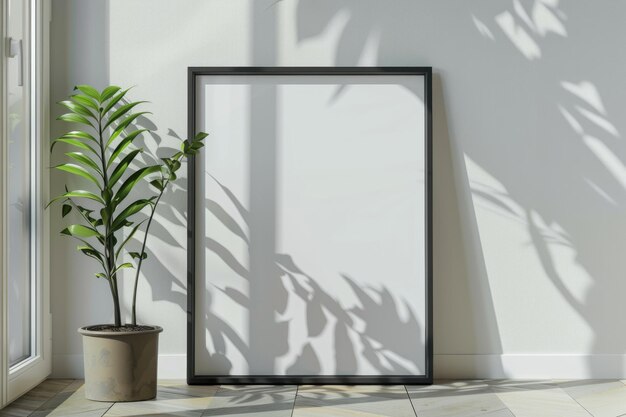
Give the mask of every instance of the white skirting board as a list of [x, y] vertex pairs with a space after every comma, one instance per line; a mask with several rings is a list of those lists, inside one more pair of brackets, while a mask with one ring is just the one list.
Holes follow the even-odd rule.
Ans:
[[[486, 354], [482, 355], [472, 354], [457, 354], [449, 355], [435, 354], [434, 359], [434, 374], [436, 379], [549, 379], [626, 378], [626, 355], [620, 354]], [[79, 354], [55, 355], [53, 357], [52, 378], [83, 378], [83, 356]], [[164, 354], [159, 356], [158, 369], [158, 377], [162, 379], [186, 379], [186, 354]]]
[[580, 379], [597, 378], [602, 379], [626, 377], [626, 355], [622, 354], [486, 354], [482, 355], [474, 354], [458, 354], [448, 355], [434, 354], [434, 372], [435, 378], [446, 379]]

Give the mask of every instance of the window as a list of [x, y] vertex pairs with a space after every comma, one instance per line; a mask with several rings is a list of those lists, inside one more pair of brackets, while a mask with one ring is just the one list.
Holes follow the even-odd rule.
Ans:
[[49, 25], [44, 0], [2, 0], [2, 18], [0, 24], [5, 42], [0, 71], [2, 75], [1, 101], [0, 172], [0, 268], [1, 276], [0, 297], [3, 319], [0, 323], [2, 361], [0, 365], [0, 406], [13, 400], [41, 381], [50, 373], [49, 312], [47, 269], [43, 267], [47, 262], [47, 218], [44, 209], [47, 180], [42, 168], [47, 162], [48, 143], [44, 122], [47, 116], [46, 78], [44, 71], [47, 58], [44, 33]]

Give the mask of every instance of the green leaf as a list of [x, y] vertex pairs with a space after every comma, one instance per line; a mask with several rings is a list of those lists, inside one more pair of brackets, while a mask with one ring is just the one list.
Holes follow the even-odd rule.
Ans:
[[181, 166], [181, 164], [178, 160], [170, 158], [161, 158], [161, 159], [165, 164], [166, 165], [165, 170], [165, 175], [168, 179], [172, 181], [176, 179], [177, 177], [175, 173]]
[[64, 106], [74, 113], [84, 116], [90, 117], [96, 119], [95, 115], [85, 106], [84, 105], [67, 100], [65, 100], [58, 103]]
[[63, 164], [52, 167], [60, 170], [65, 171], [82, 177], [89, 180], [95, 184], [100, 188], [101, 188], [99, 181], [88, 171], [84, 168], [75, 164], [71, 164]]
[[84, 239], [80, 237], [74, 237], [78, 240], [84, 244], [84, 246], [89, 248], [93, 250], [99, 254], [100, 256], [104, 256], [104, 254], [100, 251], [96, 250], [91, 244], [91, 243]]
[[163, 180], [161, 179], [156, 179], [152, 181], [151, 180], [150, 184], [160, 191], [163, 191], [164, 187]]
[[138, 200], [132, 203], [125, 208], [113, 221], [111, 227], [112, 231], [116, 231], [123, 226], [127, 218], [139, 212], [147, 206], [152, 203], [153, 198], [149, 199], [144, 199]]
[[110, 200], [112, 196], [111, 185], [107, 188], [103, 189], [101, 195], [104, 201], [110, 201]]
[[101, 101], [101, 97], [99, 92], [98, 91], [98, 90], [91, 86], [87, 85], [78, 85], [74, 88], [77, 89], [86, 95], [93, 98], [99, 102]]
[[124, 263], [118, 266], [117, 266], [111, 275], [116, 275], [117, 272], [122, 269], [129, 268], [134, 268], [134, 265], [131, 263]]
[[129, 134], [120, 142], [111, 155], [108, 161], [107, 166], [108, 167], [112, 164], [119, 155], [123, 152], [126, 147], [132, 143], [137, 136], [149, 129], [140, 129], [135, 131], [134, 131]]
[[62, 209], [62, 217], [64, 217], [68, 215], [71, 211], [72, 210], [72, 206], [69, 204], [63, 204]]
[[83, 216], [89, 217], [94, 210], [88, 209], [75, 203], [74, 203], [77, 208]]
[[110, 98], [120, 90], [120, 86], [110, 86], [105, 88], [100, 96], [101, 100], [101, 102], [104, 102]]
[[169, 170], [171, 170], [175, 171], [179, 169], [181, 165], [180, 161], [176, 159], [170, 158], [161, 158], [161, 159], [166, 165]]
[[209, 136], [209, 134], [204, 132], [198, 132], [195, 137], [194, 140], [199, 141], [204, 139]]
[[130, 88], [120, 92], [112, 98], [104, 109], [103, 108], [102, 114], [106, 114], [121, 100], [130, 89]]
[[150, 112], [139, 112], [137, 113], [133, 113], [123, 120], [119, 122], [118, 126], [114, 130], [109, 139], [106, 146], [109, 147], [112, 142], [136, 119], [140, 116], [144, 114], [150, 114]]
[[103, 273], [95, 273], [96, 278], [105, 278], [105, 279], [107, 278], [105, 274]]
[[114, 234], [111, 234], [110, 237], [110, 239], [112, 243], [113, 247], [117, 244], [117, 239]]
[[76, 139], [71, 139], [63, 137], [56, 139], [52, 141], [51, 147], [51, 151], [52, 151], [56, 143], [60, 142], [65, 143], [72, 145], [81, 149], [90, 151], [96, 155], [99, 155], [95, 149], [94, 149], [90, 146]]
[[62, 138], [69, 138], [86, 139], [94, 142], [98, 144], [99, 144], [99, 141], [89, 133], [81, 131], [70, 131], [62, 136]]
[[93, 211], [81, 206], [77, 204], [72, 201], [73, 206], [78, 210], [83, 218], [90, 224], [95, 228], [102, 225], [102, 221], [99, 217], [99, 219], [97, 219], [90, 215]]
[[99, 262], [106, 271], [106, 268], [104, 262], [101, 258], [96, 255], [98, 253], [95, 251], [93, 251], [87, 248], [82, 248], [80, 247], [76, 249], [78, 250], [87, 256]]
[[107, 223], [110, 217], [110, 210], [107, 208], [109, 207], [105, 207], [100, 210], [100, 213], [103, 223]]
[[109, 126], [116, 120], [124, 115], [136, 106], [142, 103], [144, 103], [147, 101], [139, 101], [137, 102], [132, 102], [121, 106], [111, 114], [108, 118], [107, 122], [104, 127], [105, 129]]
[[147, 258], [148, 256], [146, 252], [144, 252], [141, 254], [138, 252], [129, 252], [129, 254], [133, 259], [137, 259], [140, 258], [143, 260]]
[[201, 142], [193, 142], [191, 145], [191, 149], [194, 150], [198, 150], [205, 146], [205, 144]]
[[100, 233], [95, 229], [78, 224], [73, 224], [62, 230], [61, 233], [67, 235], [76, 237], [87, 238], [96, 236], [100, 236]]
[[83, 116], [73, 113], [67, 113], [58, 117], [57, 120], [59, 120], [74, 123], [81, 123], [90, 126], [94, 127], [93, 126], [89, 120]]
[[96, 162], [86, 155], [80, 152], [69, 152], [64, 154], [75, 160], [91, 168], [95, 171], [102, 176], [103, 172], [102, 171]]
[[117, 259], [123, 248], [132, 238], [138, 229], [145, 221], [145, 220], [139, 223], [133, 227], [133, 228], [129, 234], [124, 240], [118, 248], [115, 255]]
[[77, 94], [70, 96], [70, 99], [78, 104], [94, 109], [95, 111], [99, 111], [99, 109], [98, 104], [91, 99], [87, 96], [80, 94]]
[[137, 149], [132, 151], [121, 160], [118, 164], [111, 175], [110, 180], [110, 184], [115, 184], [121, 178], [123, 174], [137, 154], [141, 153], [143, 149]]
[[46, 207], [47, 207], [56, 201], [67, 198], [85, 198], [93, 200], [98, 202], [104, 205], [104, 200], [100, 197], [90, 192], [83, 190], [73, 190], [75, 191], [68, 192], [56, 197], [50, 201]]
[[157, 165], [153, 166], [150, 166], [138, 169], [137, 171], [128, 177], [120, 187], [113, 199], [114, 206], [118, 206], [121, 201], [126, 197], [138, 182], [146, 176], [160, 171], [161, 167]]
[[98, 260], [102, 263], [104, 262], [103, 257], [101, 254], [90, 245], [88, 246], [78, 246], [76, 250], [80, 251], [85, 254]]

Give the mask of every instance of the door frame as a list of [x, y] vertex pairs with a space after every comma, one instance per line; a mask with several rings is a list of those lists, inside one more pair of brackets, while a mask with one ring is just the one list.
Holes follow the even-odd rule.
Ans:
[[[35, 325], [31, 333], [34, 340], [31, 357], [11, 368], [8, 362], [8, 271], [6, 263], [8, 245], [6, 233], [7, 227], [7, 213], [5, 207], [7, 192], [7, 140], [0, 140], [0, 308], [2, 318], [0, 325], [0, 408], [22, 395], [45, 379], [51, 372], [51, 329], [49, 263], [49, 213], [44, 207], [49, 198], [49, 174], [46, 168], [49, 164], [48, 144], [49, 140], [49, 56], [50, 0], [26, 0], [28, 4], [28, 45], [23, 49], [29, 56], [23, 63], [28, 66], [29, 81], [28, 88], [30, 134], [34, 152], [33, 167], [30, 174], [35, 184], [30, 188], [33, 192], [33, 208], [36, 212], [34, 228], [31, 235], [36, 256], [32, 264], [35, 272], [35, 284], [31, 294], [33, 318], [35, 316]], [[7, 74], [6, 69], [8, 62], [7, 54], [2, 52], [0, 60], [0, 124], [1, 138], [7, 138]], [[2, 36], [2, 42], [6, 42], [8, 36], [6, 23], [8, 0], [3, 0], [0, 9], [0, 25]]]

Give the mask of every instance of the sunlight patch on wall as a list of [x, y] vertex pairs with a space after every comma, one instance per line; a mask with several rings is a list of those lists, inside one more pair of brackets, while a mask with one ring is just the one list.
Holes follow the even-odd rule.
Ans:
[[381, 35], [380, 30], [374, 30], [368, 34], [366, 42], [358, 61], [357, 66], [376, 66], [378, 61], [378, 53], [380, 45]]
[[564, 89], [579, 98], [592, 107], [601, 114], [607, 114], [599, 92], [593, 83], [587, 81], [583, 81], [576, 83], [566, 81], [562, 81], [560, 84]]
[[493, 41], [495, 41], [495, 37], [491, 31], [485, 23], [480, 20], [474, 15], [472, 13], [472, 18], [473, 22], [480, 34], [489, 39]]
[[626, 188], [626, 167], [618, 156], [599, 139], [590, 135], [585, 135], [582, 140], [603, 165], [612, 175], [618, 183], [622, 184], [622, 187]]
[[[562, 37], [567, 37], [567, 31], [564, 23], [566, 16], [558, 7], [558, 0], [535, 0], [529, 12], [518, 0], [513, 0], [512, 10], [506, 10], [496, 15], [494, 19], [495, 23], [519, 52], [523, 54], [525, 58], [531, 61], [540, 59], [542, 55], [540, 41], [552, 34]], [[495, 41], [493, 33], [483, 21], [472, 15], [474, 24], [481, 35]]]
[[541, 58], [541, 50], [539, 46], [527, 31], [521, 26], [516, 23], [513, 15], [508, 11], [500, 14], [495, 18], [496, 22], [514, 45], [527, 59], [532, 60]]

